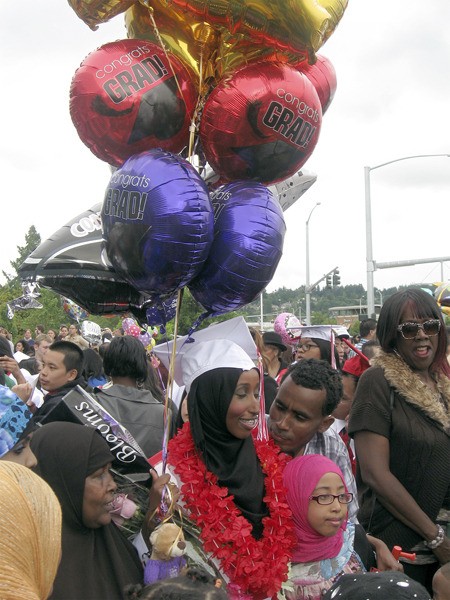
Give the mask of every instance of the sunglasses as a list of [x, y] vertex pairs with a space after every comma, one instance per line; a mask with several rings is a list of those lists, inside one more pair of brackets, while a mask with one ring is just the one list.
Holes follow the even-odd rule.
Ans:
[[418, 334], [419, 330], [423, 330], [424, 334], [430, 337], [436, 336], [440, 332], [441, 322], [437, 319], [432, 319], [426, 321], [423, 323], [406, 322], [398, 325], [397, 329], [402, 335], [404, 339], [414, 339]]
[[340, 504], [348, 504], [352, 502], [353, 498], [353, 493], [343, 493], [338, 495], [328, 494], [323, 494], [315, 496], [310, 496], [308, 500], [314, 500], [320, 505], [329, 505], [333, 503], [336, 498]]

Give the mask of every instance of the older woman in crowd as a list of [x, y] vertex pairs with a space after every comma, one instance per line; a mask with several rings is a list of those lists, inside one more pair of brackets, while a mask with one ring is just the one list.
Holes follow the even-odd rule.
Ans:
[[391, 296], [384, 304], [378, 320], [377, 334], [381, 347], [380, 353], [372, 361], [373, 366], [361, 375], [350, 415], [349, 431], [354, 437], [357, 456], [359, 487], [361, 494], [359, 518], [366, 530], [385, 541], [389, 547], [399, 545], [406, 551], [417, 552], [415, 563], [404, 562], [405, 573], [422, 583], [431, 591], [431, 578], [439, 565], [450, 561], [450, 540], [447, 536], [446, 529], [450, 514], [450, 383], [449, 379], [450, 369], [446, 355], [447, 337], [440, 310], [432, 296], [419, 289], [406, 289]]
[[[62, 534], [62, 555], [51, 598], [55, 600], [122, 600], [124, 585], [143, 582], [143, 572], [140, 559], [134, 547], [111, 520], [110, 510], [116, 485], [110, 472], [113, 457], [106, 442], [94, 429], [72, 423], [56, 422], [45, 425], [36, 431], [32, 440], [32, 447], [38, 459], [36, 470], [50, 485], [61, 503], [63, 519]], [[170, 478], [162, 476], [153, 484], [150, 509], [155, 509], [160, 502], [162, 485]]]

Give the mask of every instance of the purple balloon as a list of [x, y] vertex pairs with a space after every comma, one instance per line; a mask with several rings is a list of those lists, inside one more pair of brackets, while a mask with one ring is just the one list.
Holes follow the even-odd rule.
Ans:
[[172, 296], [175, 291], [183, 287], [199, 273], [207, 256], [212, 242], [214, 216], [206, 185], [190, 163], [170, 153], [157, 149], [130, 157], [112, 176], [106, 192], [102, 210], [103, 231], [107, 255], [117, 272], [136, 289], [147, 294], [154, 300]]
[[127, 317], [122, 320], [122, 327], [125, 332], [127, 332], [130, 326], [136, 324], [136, 322], [134, 319]]
[[146, 320], [149, 326], [165, 325], [171, 320], [175, 317], [176, 312], [177, 300], [177, 296], [176, 296], [155, 304], [151, 306], [146, 309]]
[[151, 340], [151, 335], [147, 332], [143, 332], [145, 333], [141, 333], [138, 337], [139, 341], [142, 343], [145, 348], [149, 345]]
[[236, 181], [219, 188], [211, 197], [215, 215], [214, 240], [207, 260], [200, 273], [188, 286], [192, 295], [212, 316], [238, 309], [254, 300], [272, 279], [281, 256], [286, 228], [281, 207], [268, 188], [259, 183], [251, 181]]

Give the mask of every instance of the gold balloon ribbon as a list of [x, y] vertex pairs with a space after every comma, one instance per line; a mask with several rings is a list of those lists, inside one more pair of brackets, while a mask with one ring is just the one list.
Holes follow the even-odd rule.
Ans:
[[162, 496], [161, 502], [146, 519], [146, 525], [147, 529], [152, 529], [152, 525], [155, 526], [173, 520], [174, 513], [178, 513], [182, 525], [183, 516], [180, 509], [177, 505], [174, 495], [173, 490], [177, 488], [176, 484], [170, 482], [164, 486]]

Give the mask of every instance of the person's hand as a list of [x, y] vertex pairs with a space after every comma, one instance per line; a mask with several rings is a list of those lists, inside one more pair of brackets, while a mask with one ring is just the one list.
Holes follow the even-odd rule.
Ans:
[[403, 572], [404, 570], [402, 564], [396, 560], [386, 544], [381, 540], [370, 535], [366, 535], [376, 554], [376, 558], [377, 566], [378, 571], [398, 571]]
[[26, 381], [21, 371], [18, 363], [15, 359], [5, 355], [0, 356], [0, 367], [2, 367], [4, 371], [12, 374], [18, 383], [25, 383]]
[[446, 535], [442, 544], [432, 551], [436, 557], [441, 565], [445, 564], [450, 562], [450, 540]]
[[170, 498], [167, 498], [167, 505], [175, 505], [179, 497], [179, 491], [177, 486], [170, 482], [170, 474], [166, 474], [159, 476], [153, 468], [151, 471], [153, 478], [152, 486], [149, 492], [149, 507], [142, 526], [142, 532], [143, 538], [150, 550], [149, 542], [150, 534], [153, 530], [160, 522], [160, 517], [157, 513], [167, 486], [170, 488]]
[[32, 386], [27, 382], [28, 383], [23, 383], [14, 385], [11, 389], [11, 391], [15, 393], [24, 403], [28, 404], [28, 401], [31, 400], [32, 390]]
[[153, 479], [152, 486], [149, 492], [149, 511], [157, 509], [162, 499], [164, 488], [170, 481], [170, 474], [167, 473], [163, 475], [158, 476], [154, 470], [152, 473]]
[[399, 571], [403, 573], [404, 569], [401, 563], [397, 561], [389, 550], [386, 544], [382, 543], [383, 547], [377, 549], [376, 555], [377, 569], [380, 571]]

